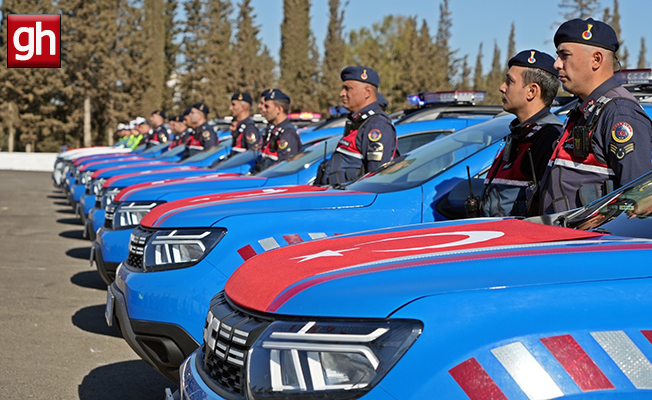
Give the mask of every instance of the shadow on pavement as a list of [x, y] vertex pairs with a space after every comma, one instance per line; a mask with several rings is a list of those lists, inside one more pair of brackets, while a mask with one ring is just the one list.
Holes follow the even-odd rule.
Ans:
[[65, 201], [54, 201], [53, 204], [59, 206], [65, 206], [70, 207], [70, 205]]
[[78, 386], [79, 400], [160, 400], [165, 398], [164, 391], [166, 387], [174, 388], [174, 384], [156, 372], [143, 361], [135, 360], [115, 363], [96, 368], [83, 378], [82, 383]]
[[93, 269], [88, 271], [80, 272], [76, 274], [71, 277], [70, 281], [74, 284], [81, 287], [100, 290], [106, 291], [107, 287], [106, 283], [102, 279], [99, 274], [97, 270]]
[[61, 194], [57, 195], [48, 195], [45, 197], [52, 199], [60, 199], [65, 200], [66, 198], [66, 196]]
[[[73, 258], [80, 259], [89, 260], [90, 258], [90, 254], [91, 248], [89, 247], [79, 247], [81, 248], [76, 248], [70, 249], [66, 251], [66, 255]], [[90, 265], [89, 263], [89, 267], [90, 269]]]
[[56, 210], [57, 213], [68, 214], [75, 214], [75, 212], [74, 210], [67, 208], [69, 209], [64, 209]]
[[104, 304], [86, 307], [79, 310], [72, 316], [72, 323], [78, 328], [88, 332], [108, 336], [121, 338], [122, 336], [120, 330], [115, 326], [109, 327], [106, 322], [105, 315], [106, 306]]
[[61, 218], [63, 219], [59, 219], [55, 222], [59, 223], [71, 225], [82, 225], [81, 220], [77, 218]]
[[84, 239], [83, 235], [84, 231], [82, 230], [69, 230], [71, 231], [66, 231], [59, 233], [59, 236], [72, 239], [78, 239], [88, 241], [87, 239]]

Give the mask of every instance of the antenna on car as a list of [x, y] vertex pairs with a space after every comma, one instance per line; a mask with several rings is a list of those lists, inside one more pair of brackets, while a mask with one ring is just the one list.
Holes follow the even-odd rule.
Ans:
[[479, 204], [478, 198], [474, 196], [472, 187], [472, 183], [469, 166], [466, 166], [467, 171], [467, 175], [469, 188], [469, 195], [465, 201], [465, 205], [466, 217], [469, 218], [477, 217], [478, 215]]

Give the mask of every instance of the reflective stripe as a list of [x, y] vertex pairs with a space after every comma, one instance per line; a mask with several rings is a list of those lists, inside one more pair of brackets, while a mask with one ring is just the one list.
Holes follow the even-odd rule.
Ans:
[[652, 365], [639, 349], [623, 331], [605, 331], [603, 332], [591, 332], [593, 337], [607, 353], [637, 389], [652, 389]]
[[253, 249], [251, 245], [247, 245], [243, 247], [237, 250], [237, 251], [244, 261], [246, 261], [250, 258], [251, 258], [257, 254], [255, 250]]
[[[526, 187], [528, 186], [530, 182], [528, 181], [522, 181], [514, 180], [499, 178], [495, 178], [490, 182], [493, 184], [500, 184], [513, 186]], [[485, 179], [485, 184], [489, 184], [488, 179]]]
[[553, 165], [557, 165], [562, 166], [569, 168], [574, 169], [606, 175], [615, 175], [612, 169], [604, 167], [599, 166], [589, 165], [578, 163], [568, 160], [558, 158], [554, 160]]
[[338, 147], [337, 149], [336, 147], [336, 151], [341, 153], [347, 155], [351, 156], [355, 158], [362, 159], [364, 158], [362, 154], [353, 152], [348, 150], [343, 149]]
[[277, 248], [281, 247], [273, 237], [269, 237], [269, 238], [262, 239], [257, 242], [262, 246], [265, 251], [268, 251]]
[[278, 160], [278, 156], [270, 154], [263, 153], [260, 155], [264, 158], [268, 158], [273, 160], [276, 161]]
[[292, 234], [290, 235], [284, 235], [283, 238], [285, 239], [288, 244], [292, 244], [304, 242], [298, 234]]
[[545, 400], [563, 396], [563, 393], [550, 376], [521, 342], [517, 342], [490, 350], [508, 372], [528, 397], [532, 400]]
[[309, 235], [311, 239], [317, 239], [322, 238], [328, 236], [324, 233], [310, 233], [307, 235]]
[[493, 380], [475, 358], [471, 358], [449, 370], [449, 373], [471, 400], [507, 400], [507, 398]]
[[204, 148], [203, 146], [191, 145], [190, 144], [189, 149], [198, 150], [203, 150]]
[[247, 150], [246, 148], [236, 147], [232, 147], [232, 151], [237, 152], [246, 152]]
[[588, 391], [614, 389], [614, 386], [590, 357], [571, 335], [563, 335], [539, 339], [571, 377], [580, 388], [584, 392]]

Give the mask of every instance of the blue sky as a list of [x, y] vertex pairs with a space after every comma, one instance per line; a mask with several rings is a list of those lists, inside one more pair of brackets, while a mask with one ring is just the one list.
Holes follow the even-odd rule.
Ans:
[[[511, 22], [515, 22], [517, 51], [532, 48], [553, 54], [555, 50], [552, 40], [555, 30], [562, 19], [558, 5], [561, 0], [449, 0], [453, 20], [452, 35], [452, 47], [459, 50], [460, 55], [468, 54], [470, 65], [474, 66], [479, 44], [483, 42], [485, 73], [490, 66], [495, 40], [501, 50], [502, 63], [507, 58], [505, 54]], [[434, 35], [439, 17], [439, 0], [349, 0], [345, 13], [345, 32], [358, 29], [364, 26], [370, 27], [373, 23], [381, 21], [386, 14], [417, 16], [419, 20], [425, 19]], [[649, 27], [652, 10], [652, 0], [619, 0], [621, 19], [622, 40], [629, 51], [629, 66], [635, 66], [638, 60], [641, 37], [645, 37], [648, 60], [652, 68], [652, 31]], [[280, 45], [280, 28], [283, 17], [281, 0], [252, 0], [256, 16], [256, 22], [260, 27], [262, 41], [277, 59]], [[328, 0], [312, 0], [311, 15], [311, 28], [322, 51], [328, 22]], [[613, 8], [613, 0], [600, 0], [601, 6]], [[594, 18], [602, 19], [602, 8]]]

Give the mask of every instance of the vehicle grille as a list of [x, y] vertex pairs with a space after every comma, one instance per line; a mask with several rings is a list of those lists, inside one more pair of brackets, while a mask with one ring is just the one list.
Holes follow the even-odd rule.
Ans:
[[[254, 317], [233, 308], [227, 301], [222, 291], [212, 300], [210, 310], [215, 319], [220, 320], [215, 329], [215, 322], [212, 329], [208, 326], [209, 322], [208, 317], [205, 325], [204, 332], [205, 339], [202, 348], [203, 371], [211, 381], [221, 389], [233, 395], [233, 398], [244, 398], [246, 389], [246, 359], [248, 351], [258, 337], [270, 323]], [[215, 341], [214, 349], [208, 347], [206, 339], [210, 335]]]
[[130, 237], [129, 250], [129, 255], [126, 261], [128, 265], [135, 269], [142, 270], [144, 265], [143, 263], [144, 251], [145, 245], [149, 238], [149, 237], [153, 235], [153, 231], [147, 231], [139, 227], [135, 228]]
[[115, 212], [117, 207], [114, 205], [110, 205], [105, 208], [105, 218], [104, 227], [109, 229], [113, 229], [113, 221]]

